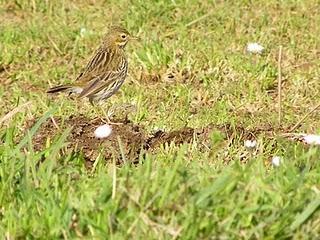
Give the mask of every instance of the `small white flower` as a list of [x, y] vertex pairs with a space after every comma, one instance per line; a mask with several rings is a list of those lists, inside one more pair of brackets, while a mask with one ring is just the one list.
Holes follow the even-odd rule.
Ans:
[[320, 145], [320, 135], [309, 134], [311, 135], [306, 135], [302, 137], [302, 141], [307, 144], [314, 145]]
[[247, 50], [249, 53], [258, 54], [262, 54], [263, 50], [264, 52], [264, 47], [258, 43], [248, 43], [247, 46]]
[[112, 127], [110, 125], [106, 124], [99, 126], [94, 132], [95, 137], [98, 138], [106, 138], [110, 136], [112, 132]]
[[281, 157], [277, 156], [275, 156], [272, 158], [272, 162], [273, 166], [278, 167], [279, 167], [282, 161]]
[[80, 30], [80, 36], [83, 37], [86, 35], [87, 31], [87, 29], [83, 27], [81, 27]]
[[247, 148], [255, 148], [257, 144], [257, 141], [255, 140], [245, 140], [244, 142], [244, 146]]

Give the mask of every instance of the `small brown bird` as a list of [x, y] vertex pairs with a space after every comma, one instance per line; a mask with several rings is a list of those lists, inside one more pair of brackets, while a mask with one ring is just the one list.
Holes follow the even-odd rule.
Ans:
[[76, 79], [75, 83], [68, 85], [60, 85], [49, 89], [46, 93], [54, 93], [63, 91], [71, 93], [78, 93], [80, 98], [87, 97], [91, 103], [107, 99], [117, 92], [123, 83], [127, 75], [128, 69], [128, 61], [124, 49], [128, 42], [137, 38], [132, 36], [126, 29], [118, 26], [113, 26], [106, 35], [103, 40], [102, 43], [86, 66], [82, 73]]

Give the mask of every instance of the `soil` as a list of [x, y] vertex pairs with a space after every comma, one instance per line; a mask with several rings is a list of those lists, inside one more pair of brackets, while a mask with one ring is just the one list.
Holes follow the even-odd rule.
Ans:
[[[112, 132], [110, 136], [103, 139], [99, 139], [94, 136], [95, 129], [99, 126], [105, 124], [101, 119], [90, 119], [82, 115], [78, 116], [72, 116], [63, 122], [61, 118], [50, 119], [40, 127], [38, 133], [34, 136], [33, 141], [35, 150], [40, 151], [44, 149], [48, 138], [51, 140], [60, 135], [65, 129], [70, 128], [71, 130], [67, 140], [67, 146], [61, 153], [72, 152], [82, 153], [89, 167], [101, 153], [106, 160], [116, 159], [118, 164], [125, 162], [136, 162], [147, 152], [154, 153], [161, 145], [173, 143], [177, 145], [185, 143], [190, 143], [195, 139], [207, 147], [210, 146], [210, 138], [212, 131], [220, 131], [227, 141], [231, 141], [235, 138], [248, 139], [254, 138], [261, 133], [273, 134], [271, 129], [260, 129], [252, 131], [241, 128], [233, 128], [228, 125], [216, 125], [212, 124], [200, 129], [195, 129], [188, 127], [169, 132], [159, 131], [149, 134], [143, 126], [134, 124], [126, 119], [118, 120], [113, 119], [112, 122], [119, 123], [116, 125], [112, 125]], [[34, 122], [28, 126], [33, 125]]]

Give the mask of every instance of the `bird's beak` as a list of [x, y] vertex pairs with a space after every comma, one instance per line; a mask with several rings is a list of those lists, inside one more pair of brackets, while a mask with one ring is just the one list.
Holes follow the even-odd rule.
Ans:
[[130, 40], [139, 41], [141, 39], [138, 37], [134, 36], [130, 36]]

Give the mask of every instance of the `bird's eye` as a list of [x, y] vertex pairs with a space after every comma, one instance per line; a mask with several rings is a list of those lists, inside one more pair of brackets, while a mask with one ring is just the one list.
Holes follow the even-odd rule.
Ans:
[[124, 35], [123, 33], [121, 36], [122, 39], [125, 39], [126, 37], [125, 33]]

